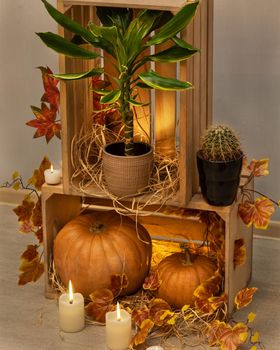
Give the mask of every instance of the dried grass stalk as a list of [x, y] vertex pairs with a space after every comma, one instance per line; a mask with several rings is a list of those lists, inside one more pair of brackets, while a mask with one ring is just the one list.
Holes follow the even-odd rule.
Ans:
[[102, 125], [94, 124], [89, 127], [82, 126], [79, 134], [73, 138], [71, 148], [71, 159], [74, 172], [71, 179], [72, 186], [85, 195], [92, 195], [103, 198], [106, 197], [112, 200], [115, 210], [121, 214], [130, 215], [137, 213], [141, 215], [141, 211], [148, 205], [160, 204], [162, 206], [169, 200], [174, 197], [178, 190], [179, 182], [178, 157], [169, 158], [164, 155], [155, 152], [154, 157], [154, 165], [149, 185], [143, 191], [132, 198], [129, 204], [123, 204], [128, 197], [119, 198], [108, 191], [104, 178], [102, 167], [102, 149], [108, 143], [122, 140], [121, 132], [117, 134], [105, 128]]

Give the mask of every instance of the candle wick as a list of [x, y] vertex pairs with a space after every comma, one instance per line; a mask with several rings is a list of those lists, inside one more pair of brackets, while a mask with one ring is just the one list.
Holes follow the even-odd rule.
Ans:
[[69, 300], [69, 303], [72, 304], [73, 304], [73, 300]]

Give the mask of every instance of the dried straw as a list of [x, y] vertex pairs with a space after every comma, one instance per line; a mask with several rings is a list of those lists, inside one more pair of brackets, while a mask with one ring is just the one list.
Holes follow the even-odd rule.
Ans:
[[[108, 143], [122, 140], [121, 132], [117, 134], [105, 128], [102, 125], [94, 124], [90, 126], [83, 125], [79, 134], [72, 139], [71, 152], [71, 159], [74, 172], [71, 179], [71, 183], [74, 188], [85, 195], [94, 195], [95, 197], [108, 198], [112, 200], [115, 210], [121, 214], [128, 215], [135, 215], [135, 211], [139, 216], [146, 206], [156, 204], [162, 206], [176, 194], [178, 189], [179, 184], [178, 157], [169, 158], [156, 152], [154, 154], [154, 165], [149, 185], [140, 193], [133, 197], [117, 197], [108, 191], [104, 178], [102, 166], [102, 149]], [[130, 202], [124, 204], [124, 200], [130, 198]]]

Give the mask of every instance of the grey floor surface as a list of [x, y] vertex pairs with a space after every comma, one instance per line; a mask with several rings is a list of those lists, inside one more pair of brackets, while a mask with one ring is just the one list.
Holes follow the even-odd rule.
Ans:
[[[102, 350], [106, 350], [104, 327], [88, 326], [81, 332], [73, 334], [60, 333], [58, 327], [58, 314], [56, 301], [45, 299], [43, 293], [43, 278], [38, 282], [21, 287], [17, 286], [19, 257], [26, 245], [30, 243], [28, 236], [20, 234], [17, 230], [17, 219], [12, 210], [12, 206], [0, 204], [0, 339], [0, 350]], [[253, 302], [245, 311], [238, 314], [238, 319], [245, 321], [247, 313], [251, 311], [257, 314], [253, 327], [260, 332], [262, 342], [267, 350], [280, 350], [280, 239], [254, 239], [253, 270], [252, 286], [259, 287]], [[200, 350], [213, 348], [198, 346], [186, 349]]]

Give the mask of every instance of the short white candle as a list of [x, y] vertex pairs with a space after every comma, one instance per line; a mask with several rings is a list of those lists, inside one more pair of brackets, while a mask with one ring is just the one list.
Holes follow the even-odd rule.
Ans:
[[120, 309], [119, 303], [117, 303], [117, 310], [112, 312], [106, 312], [106, 343], [108, 348], [112, 350], [123, 350], [127, 349], [130, 343], [131, 339], [131, 316], [126, 310]]
[[59, 301], [59, 325], [61, 330], [65, 332], [77, 332], [83, 329], [85, 325], [84, 297], [79, 293], [73, 293], [71, 281], [69, 281], [69, 293], [65, 293], [60, 296]]
[[53, 165], [51, 165], [51, 168], [44, 171], [45, 182], [48, 184], [52, 185], [59, 184], [61, 180], [60, 179], [61, 175], [61, 171], [59, 169], [55, 169], [54, 170]]
[[152, 346], [146, 349], [147, 350], [164, 350], [161, 346], [155, 345], [157, 346]]

